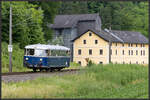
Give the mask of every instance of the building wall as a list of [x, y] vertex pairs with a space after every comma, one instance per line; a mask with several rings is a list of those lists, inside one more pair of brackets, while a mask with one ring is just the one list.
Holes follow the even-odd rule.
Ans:
[[[74, 48], [73, 53], [73, 62], [74, 60], [77, 63], [79, 63], [80, 60], [82, 66], [86, 66], [87, 64], [86, 60], [84, 59], [88, 58], [94, 62], [94, 63], [99, 64], [101, 62], [103, 62], [103, 64], [108, 64], [109, 62], [109, 46], [108, 42], [104, 40], [95, 34], [93, 32], [91, 37], [90, 35], [89, 37], [89, 33], [92, 31], [89, 31], [87, 32], [76, 40], [75, 40], [73, 44]], [[112, 53], [111, 56], [111, 62], [113, 63], [117, 63], [124, 64], [122, 63], [131, 64], [148, 64], [148, 54], [149, 56], [148, 48], [148, 44], [144, 44], [144, 47], [141, 47], [141, 44], [137, 44], [137, 46], [136, 48], [136, 44], [132, 44], [132, 48], [130, 44], [130, 48], [128, 43], [126, 43], [124, 45], [124, 47], [122, 43], [117, 43], [117, 46], [116, 43], [112, 43], [111, 48]], [[89, 55], [89, 49], [92, 49], [92, 55]], [[103, 51], [103, 55], [100, 55], [100, 49], [104, 50]], [[81, 55], [78, 54], [78, 50], [81, 49]], [[95, 44], [95, 40], [98, 40], [98, 44]], [[83, 43], [84, 40], [86, 40], [86, 44]], [[136, 49], [138, 52], [137, 56], [136, 54]], [[145, 55], [143, 55], [143, 51], [145, 51]], [[123, 53], [123, 49], [124, 51], [124, 56]], [[130, 51], [130, 56], [129, 53], [129, 49]], [[116, 55], [116, 51], [117, 49], [117, 53]], [[133, 50], [133, 54], [132, 56], [132, 52]], [[142, 54], [141, 56], [141, 52], [142, 50]]]
[[[104, 64], [108, 63], [108, 56], [109, 58], [108, 52], [109, 48], [108, 47], [108, 42], [107, 42], [104, 40], [100, 38], [95, 34], [94, 34], [90, 31], [87, 31], [89, 32], [87, 32], [79, 38], [76, 40], [75, 40], [73, 44], [74, 44], [73, 47], [74, 45], [73, 49], [74, 47], [73, 53], [74, 57], [73, 55], [73, 61], [77, 63], [80, 61], [82, 66], [86, 66], [87, 64], [86, 60], [84, 59], [88, 58], [94, 62], [94, 63], [99, 64], [100, 62], [104, 62], [102, 63]], [[93, 50], [92, 51], [92, 55], [89, 55], [89, 49]], [[104, 50], [103, 51], [103, 53], [104, 54], [100, 55], [100, 49]], [[81, 49], [81, 55], [78, 54], [78, 50]], [[98, 43], [96, 44], [95, 45], [95, 40], [98, 40]], [[92, 34], [92, 36], [89, 36], [89, 33], [91, 32]], [[86, 44], [83, 43], [84, 40], [86, 40]]]
[[72, 28], [66, 28], [64, 29], [60, 29], [62, 30], [60, 34], [60, 32], [59, 29], [54, 30], [55, 34], [54, 35], [54, 39], [57, 37], [63, 37], [64, 45], [65, 46], [71, 48], [71, 42], [70, 41], [74, 38], [76, 37], [76, 29]]
[[[111, 59], [112, 63], [124, 63], [131, 64], [129, 63], [134, 64], [148, 64], [148, 54], [149, 56], [148, 51], [148, 44], [143, 44], [146, 46], [142, 47], [141, 48], [141, 44], [137, 44], [137, 46], [136, 48], [136, 44], [132, 44], [132, 48], [130, 44], [130, 48], [128, 43], [126, 43], [124, 45], [124, 47], [122, 43], [117, 43], [117, 45], [116, 47], [116, 43], [112, 43], [111, 50], [112, 48], [112, 52]], [[145, 55], [143, 55], [143, 51], [145, 51]], [[136, 56], [136, 51], [138, 52]], [[124, 51], [124, 56], [123, 53], [123, 49]], [[129, 49], [130, 51], [130, 56], [129, 53]], [[116, 55], [116, 51], [117, 49], [117, 53]], [[133, 54], [132, 56], [132, 52], [133, 50]], [[141, 56], [141, 52], [142, 50], [142, 54]]]

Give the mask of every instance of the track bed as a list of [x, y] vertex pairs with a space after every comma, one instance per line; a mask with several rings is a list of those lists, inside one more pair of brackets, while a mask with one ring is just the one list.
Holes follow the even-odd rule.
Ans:
[[46, 72], [31, 72], [33, 71], [25, 72], [18, 72], [6, 73], [2, 73], [2, 81], [7, 83], [10, 82], [17, 82], [29, 80], [32, 80], [36, 78], [46, 76], [46, 77], [50, 77], [56, 75], [61, 76], [67, 74], [73, 74], [78, 73], [80, 69], [64, 69], [60, 71]]

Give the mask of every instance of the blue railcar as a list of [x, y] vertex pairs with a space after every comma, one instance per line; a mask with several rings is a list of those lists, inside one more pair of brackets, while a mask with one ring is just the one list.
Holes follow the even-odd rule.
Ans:
[[50, 45], [40, 44], [37, 44], [33, 45], [29, 45], [25, 47], [24, 61], [24, 65], [25, 67], [33, 69], [33, 71], [36, 71], [38, 68], [41, 72], [41, 70], [45, 69], [46, 71], [56, 69], [61, 70], [62, 68], [69, 67], [70, 65], [70, 49], [66, 47], [57, 45]]

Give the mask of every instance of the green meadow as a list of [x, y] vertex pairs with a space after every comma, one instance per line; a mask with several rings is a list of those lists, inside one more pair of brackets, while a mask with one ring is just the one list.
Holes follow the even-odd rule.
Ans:
[[29, 80], [25, 82], [11, 83], [6, 83], [2, 82], [2, 98], [148, 98], [148, 67], [140, 65], [128, 64], [120, 65], [122, 64], [110, 64], [106, 65], [92, 65], [85, 68], [78, 73], [74, 74], [69, 74], [60, 76], [46, 77], [40, 77], [34, 80]]

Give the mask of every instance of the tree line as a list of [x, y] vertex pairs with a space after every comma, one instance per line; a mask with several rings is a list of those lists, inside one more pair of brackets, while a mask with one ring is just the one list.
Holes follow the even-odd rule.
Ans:
[[13, 13], [12, 18], [13, 24], [12, 29], [13, 39], [13, 43], [18, 43], [20, 44], [20, 48], [24, 48], [25, 45], [39, 43], [47, 43], [47, 41], [52, 39], [53, 31], [49, 28], [48, 24], [53, 23], [54, 19], [57, 14], [80, 14], [95, 13], [99, 13], [100, 17], [102, 21], [102, 28], [110, 28], [114, 30], [121, 30], [138, 31], [145, 35], [146, 36], [148, 36], [148, 2], [119, 2], [89, 1], [84, 1], [56, 2], [42, 2], [34, 1], [30, 2], [26, 1], [24, 2], [20, 1], [22, 2], [2, 2], [2, 41], [8, 42], [9, 40], [9, 8], [11, 4], [13, 10], [12, 11]]

